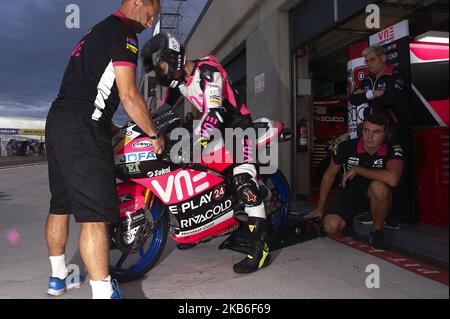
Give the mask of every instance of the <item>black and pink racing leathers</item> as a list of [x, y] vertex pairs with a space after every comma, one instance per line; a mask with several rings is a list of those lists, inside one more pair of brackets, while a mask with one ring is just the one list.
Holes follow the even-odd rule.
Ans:
[[[209, 140], [214, 129], [222, 131], [226, 128], [241, 128], [245, 130], [252, 125], [252, 119], [248, 108], [229, 82], [227, 73], [223, 67], [219, 64], [216, 58], [212, 56], [209, 56], [195, 61], [195, 67], [190, 77], [181, 85], [175, 89], [169, 89], [167, 96], [163, 103], [173, 106], [178, 100], [182, 96], [190, 102], [201, 114], [200, 124], [194, 127], [194, 134], [201, 137], [202, 139]], [[250, 149], [248, 146], [249, 140], [245, 138], [243, 142], [244, 156], [244, 163], [239, 163], [232, 172], [239, 184], [243, 183], [250, 187], [245, 188], [241, 197], [245, 205], [245, 212], [251, 217], [266, 218], [264, 205], [259, 197], [258, 186], [256, 179], [257, 174], [255, 165], [250, 163], [255, 159], [250, 154], [246, 153]], [[239, 189], [239, 185], [235, 186]], [[245, 200], [249, 198], [253, 200]]]

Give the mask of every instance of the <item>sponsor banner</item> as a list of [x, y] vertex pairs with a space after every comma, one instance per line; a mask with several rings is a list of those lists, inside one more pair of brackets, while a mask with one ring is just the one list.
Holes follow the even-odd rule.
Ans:
[[409, 20], [404, 20], [404, 21], [383, 30], [375, 34], [370, 37], [370, 46], [384, 46], [404, 38], [408, 38], [410, 33], [409, 32]]
[[226, 221], [233, 218], [234, 211], [230, 211], [219, 218], [205, 225], [189, 230], [180, 232], [176, 237], [180, 238], [181, 237], [186, 237], [194, 235], [207, 230]]
[[232, 208], [232, 202], [230, 199], [223, 202], [218, 203], [209, 209], [186, 218], [179, 218], [181, 229], [186, 231], [192, 229], [202, 226], [212, 221], [219, 216], [224, 214]]
[[45, 136], [45, 130], [43, 129], [19, 129], [19, 135], [24, 135], [37, 136], [41, 136], [41, 137]]
[[4, 128], [0, 128], [0, 135], [19, 135], [19, 130], [17, 129]]
[[221, 184], [212, 189], [209, 190], [204, 193], [179, 204], [168, 206], [168, 210], [176, 217], [182, 230], [184, 231], [196, 228], [200, 225], [203, 225], [223, 214], [231, 209], [232, 205], [232, 200], [228, 198], [224, 200], [226, 189], [225, 185]]
[[45, 130], [43, 129], [18, 129], [4, 128], [0, 128], [0, 135], [17, 135], [36, 136], [41, 136], [41, 137], [45, 136]]
[[386, 52], [387, 62], [393, 66], [396, 71], [400, 73], [408, 84], [407, 86], [410, 86], [411, 61], [410, 57], [409, 20], [405, 20], [380, 32], [370, 37], [370, 46], [383, 46]]
[[[348, 63], [347, 69], [348, 75], [348, 90], [349, 96], [360, 86], [361, 82], [365, 79], [368, 74], [367, 66], [365, 62], [365, 58], [361, 56], [362, 51], [368, 46], [366, 41], [352, 46], [349, 49], [349, 56], [353, 57]], [[364, 111], [369, 105], [365, 104], [355, 106], [349, 103], [348, 104], [348, 132], [350, 136], [350, 139], [357, 139], [357, 131], [358, 125], [362, 123], [364, 119], [363, 117]], [[356, 52], [360, 52], [357, 55]]]

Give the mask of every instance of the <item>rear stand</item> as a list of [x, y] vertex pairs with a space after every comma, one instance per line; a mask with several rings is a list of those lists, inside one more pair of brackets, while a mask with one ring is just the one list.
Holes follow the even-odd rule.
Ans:
[[[292, 216], [278, 229], [268, 234], [268, 244], [271, 251], [277, 250], [311, 240], [324, 236], [320, 219], [306, 219], [301, 216]], [[250, 254], [251, 252], [250, 235], [247, 229], [242, 226], [242, 223], [238, 230], [232, 234], [219, 246], [219, 250], [227, 249], [245, 254]]]

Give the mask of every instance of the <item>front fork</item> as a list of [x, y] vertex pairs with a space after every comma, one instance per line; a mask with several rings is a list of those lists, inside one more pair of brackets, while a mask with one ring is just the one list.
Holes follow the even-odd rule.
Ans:
[[[143, 209], [146, 213], [147, 216], [151, 215], [151, 211], [155, 203], [156, 196], [150, 189], [146, 189], [145, 193], [144, 194], [144, 202]], [[162, 211], [161, 214], [160, 218], [158, 220], [154, 220], [150, 222], [148, 218], [145, 226], [145, 230], [144, 234], [149, 237], [152, 233], [155, 228], [158, 228], [159, 224], [159, 223], [163, 217], [164, 211]]]
[[155, 196], [151, 190], [149, 189], [148, 188], [145, 192], [144, 196], [144, 205], [143, 209], [145, 210], [150, 209], [150, 211], [153, 206], [155, 198]]

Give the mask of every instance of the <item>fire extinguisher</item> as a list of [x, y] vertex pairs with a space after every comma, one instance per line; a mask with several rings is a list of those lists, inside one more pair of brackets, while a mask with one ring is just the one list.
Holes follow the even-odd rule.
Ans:
[[308, 119], [304, 118], [297, 122], [297, 151], [300, 152], [307, 152], [308, 148], [308, 129], [307, 120]]

